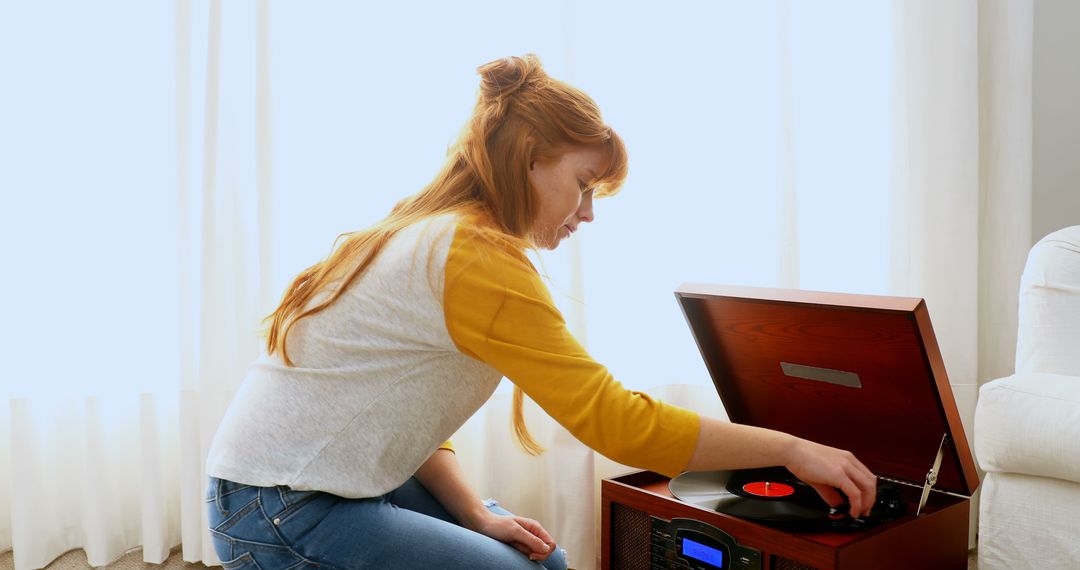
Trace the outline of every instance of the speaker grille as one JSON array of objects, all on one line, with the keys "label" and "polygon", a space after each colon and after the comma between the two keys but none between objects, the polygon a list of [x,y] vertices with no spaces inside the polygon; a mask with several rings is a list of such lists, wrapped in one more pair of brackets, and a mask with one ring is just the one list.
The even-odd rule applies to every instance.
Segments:
[{"label": "speaker grille", "polygon": [[611,563],[610,567],[614,570],[650,570],[650,553],[651,519],[647,513],[616,503],[611,503]]},{"label": "speaker grille", "polygon": [[817,570],[816,568],[799,562],[784,558],[773,556],[771,559],[770,570]]}]

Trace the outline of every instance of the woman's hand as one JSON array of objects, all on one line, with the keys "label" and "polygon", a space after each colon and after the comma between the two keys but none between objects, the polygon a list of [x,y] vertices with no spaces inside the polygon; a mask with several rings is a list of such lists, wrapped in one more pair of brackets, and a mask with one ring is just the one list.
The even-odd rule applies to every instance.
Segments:
[{"label": "woman's hand", "polygon": [[546,560],[555,549],[556,544],[551,536],[537,521],[519,516],[503,516],[488,512],[486,516],[467,526],[475,531],[510,545],[529,557],[530,560],[539,561]]},{"label": "woman's hand", "polygon": [[703,471],[750,468],[783,465],[797,477],[812,486],[829,505],[836,507],[844,502],[837,489],[847,496],[852,517],[868,514],[876,499],[876,476],[850,452],[815,443],[785,433],[763,428],[732,423],[702,416],[699,438],[686,471]]},{"label": "woman's hand", "polygon": [[813,487],[830,506],[840,506],[844,501],[836,489],[842,491],[849,501],[851,517],[868,515],[876,499],[877,480],[875,475],[850,452],[796,438],[792,443],[792,447],[786,467],[797,477]]},{"label": "woman's hand", "polygon": [[455,454],[447,449],[438,449],[416,473],[417,479],[455,519],[465,527],[510,545],[534,560],[546,560],[555,549],[555,542],[548,532],[535,520],[517,516],[502,516],[488,510],[467,484]]}]

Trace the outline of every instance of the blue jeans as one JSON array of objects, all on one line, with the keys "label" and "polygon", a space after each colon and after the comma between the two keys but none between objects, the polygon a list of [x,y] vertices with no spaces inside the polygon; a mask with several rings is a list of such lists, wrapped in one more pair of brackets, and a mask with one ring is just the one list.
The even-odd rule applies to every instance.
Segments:
[{"label": "blue jeans", "polygon": [[[414,477],[385,496],[366,499],[349,499],[318,491],[294,491],[285,486],[256,487],[210,477],[206,498],[210,530],[215,550],[225,570],[274,570],[322,568],[333,569],[490,569],[566,570],[565,553],[560,547],[543,563],[532,561],[509,545],[462,527]],[[510,515],[492,500],[484,504],[495,514]]]}]

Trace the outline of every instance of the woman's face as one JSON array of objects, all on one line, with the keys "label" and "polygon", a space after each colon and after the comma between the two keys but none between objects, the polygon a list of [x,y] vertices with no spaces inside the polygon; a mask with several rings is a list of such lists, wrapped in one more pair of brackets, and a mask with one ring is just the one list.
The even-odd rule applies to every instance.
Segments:
[{"label": "woman's face", "polygon": [[574,147],[553,160],[536,160],[530,166],[528,177],[538,202],[537,215],[533,228],[533,238],[538,246],[545,249],[555,249],[561,241],[577,231],[581,223],[594,220],[591,184],[603,169],[604,153],[600,147]]}]

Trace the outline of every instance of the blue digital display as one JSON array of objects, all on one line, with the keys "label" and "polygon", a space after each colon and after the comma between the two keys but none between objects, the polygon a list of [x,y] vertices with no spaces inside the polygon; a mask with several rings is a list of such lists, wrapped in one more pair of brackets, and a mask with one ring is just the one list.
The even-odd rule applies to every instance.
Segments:
[{"label": "blue digital display", "polygon": [[682,544],[682,555],[713,565],[718,568],[722,568],[724,559],[723,551],[718,549],[701,544],[683,537]]}]

